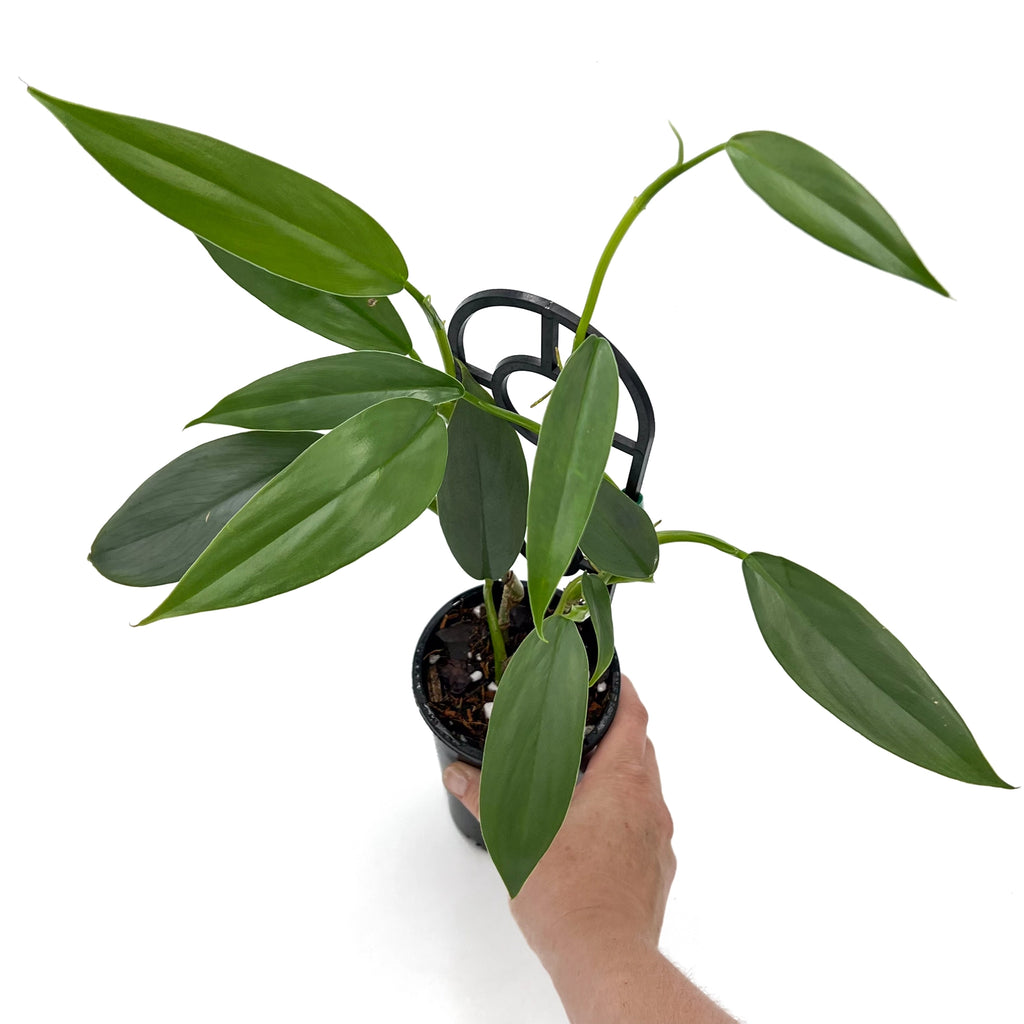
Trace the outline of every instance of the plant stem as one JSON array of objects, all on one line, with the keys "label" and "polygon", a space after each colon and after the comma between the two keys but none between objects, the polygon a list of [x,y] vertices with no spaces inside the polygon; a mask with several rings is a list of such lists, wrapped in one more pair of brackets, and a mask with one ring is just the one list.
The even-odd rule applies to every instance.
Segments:
[{"label": "plant stem", "polygon": [[678,162],[660,175],[635,198],[610,238],[597,264],[573,345],[574,352],[584,341],[605,275],[616,250],[629,228],[653,197],[672,181],[688,170],[724,149],[726,144],[722,143],[685,162]]},{"label": "plant stem", "polygon": [[500,627],[493,597],[493,580],[485,579],[483,583],[483,595],[486,614],[494,658],[495,672],[495,682],[500,682],[506,657],[506,651],[503,633]]},{"label": "plant stem", "polygon": [[481,399],[467,391],[461,399],[494,416],[525,428],[538,435],[540,431],[540,424],[527,418],[505,409],[490,401]]},{"label": "plant stem", "polygon": [[425,296],[409,282],[406,281],[404,288],[417,302],[423,310],[437,342],[443,362],[445,372],[454,377],[456,373],[454,357],[448,341],[444,323],[441,319],[432,305],[429,296]]},{"label": "plant stem", "polygon": [[[481,399],[467,391],[461,399],[494,416],[522,427],[539,436],[541,424],[499,406],[491,401]],[[606,471],[602,478],[615,487],[621,489],[614,479]]]},{"label": "plant stem", "polygon": [[747,553],[725,541],[711,535],[693,531],[657,531],[657,537],[659,544],[679,542],[694,542],[708,545],[742,560],[747,557]]}]

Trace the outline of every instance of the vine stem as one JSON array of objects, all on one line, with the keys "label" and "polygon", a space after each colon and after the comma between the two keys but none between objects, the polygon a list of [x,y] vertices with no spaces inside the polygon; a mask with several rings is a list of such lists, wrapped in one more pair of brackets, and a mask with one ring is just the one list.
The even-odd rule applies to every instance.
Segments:
[{"label": "vine stem", "polygon": [[493,595],[493,580],[485,579],[483,583],[483,595],[485,610],[494,658],[495,676],[495,682],[500,682],[507,655],[504,640],[504,636],[499,624],[498,614],[496,610]]},{"label": "vine stem", "polygon": [[461,399],[498,418],[502,419],[531,431],[539,436],[541,425],[537,422],[503,408],[492,402],[478,397],[467,391]]},{"label": "vine stem", "polygon": [[451,376],[456,376],[455,360],[448,339],[444,323],[432,305],[429,296],[425,296],[407,280],[403,288],[416,300],[424,312],[438,345],[444,367],[444,371]]},{"label": "vine stem", "polygon": [[679,542],[694,542],[708,545],[742,560],[747,557],[747,553],[723,540],[708,534],[692,531],[657,531],[657,537],[659,544]]},{"label": "vine stem", "polygon": [[620,221],[605,247],[596,267],[573,343],[573,352],[584,342],[605,275],[617,248],[630,227],[652,198],[677,177],[725,148],[726,142],[709,149],[688,161],[679,161],[652,181],[634,200]]}]

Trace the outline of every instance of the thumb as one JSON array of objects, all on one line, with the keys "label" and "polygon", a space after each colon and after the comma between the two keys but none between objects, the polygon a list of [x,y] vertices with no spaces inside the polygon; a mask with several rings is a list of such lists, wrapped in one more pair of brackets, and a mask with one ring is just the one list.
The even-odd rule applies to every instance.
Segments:
[{"label": "thumb", "polygon": [[475,817],[479,820],[479,803],[480,773],[479,769],[460,761],[455,761],[444,770],[442,778],[445,788],[463,804]]}]

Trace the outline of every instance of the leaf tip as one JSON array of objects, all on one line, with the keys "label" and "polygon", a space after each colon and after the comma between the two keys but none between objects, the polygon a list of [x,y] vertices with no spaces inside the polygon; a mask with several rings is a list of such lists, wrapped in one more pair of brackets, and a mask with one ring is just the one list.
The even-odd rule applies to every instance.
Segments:
[{"label": "leaf tip", "polygon": [[931,291],[945,298],[953,299],[947,289],[939,282],[925,265],[917,257],[916,266],[908,267],[908,272],[905,276],[912,281]]},{"label": "leaf tip", "polygon": [[57,101],[55,97],[26,83],[25,83],[28,94],[53,112],[53,106]]},{"label": "leaf tip", "polygon": [[994,771],[991,771],[991,781],[982,784],[988,785],[993,788],[998,788],[1008,790],[1018,790],[1020,787],[1007,782],[997,775]]},{"label": "leaf tip", "polygon": [[148,625],[165,617],[161,610],[164,607],[162,603],[147,616],[135,623],[131,623],[132,628],[136,628]]}]

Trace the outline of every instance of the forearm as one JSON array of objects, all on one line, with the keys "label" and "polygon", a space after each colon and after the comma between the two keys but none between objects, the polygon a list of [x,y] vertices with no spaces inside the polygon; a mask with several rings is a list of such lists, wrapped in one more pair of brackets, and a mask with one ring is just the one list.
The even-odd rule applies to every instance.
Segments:
[{"label": "forearm", "polygon": [[558,958],[548,969],[571,1024],[736,1024],[735,1020],[719,1007],[659,952],[651,948],[630,949],[608,942],[605,947]]}]

